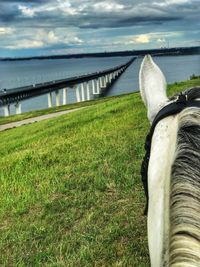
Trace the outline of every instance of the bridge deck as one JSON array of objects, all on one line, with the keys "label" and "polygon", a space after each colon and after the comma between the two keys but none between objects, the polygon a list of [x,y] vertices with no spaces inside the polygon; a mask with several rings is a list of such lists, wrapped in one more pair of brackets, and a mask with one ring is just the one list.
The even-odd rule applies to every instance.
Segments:
[{"label": "bridge deck", "polygon": [[67,88],[74,87],[74,91],[77,102],[88,100],[104,95],[113,85],[116,81],[122,74],[132,63],[136,58],[134,57],[124,64],[119,65],[113,68],[107,69],[103,71],[96,72],[85,75],[72,77],[67,79],[55,80],[43,83],[35,84],[28,86],[10,89],[8,90],[4,89],[0,91],[0,106],[3,106],[5,116],[9,116],[11,114],[10,109],[10,105],[14,104],[16,110],[16,114],[21,114],[22,111],[20,102],[24,100],[42,95],[47,94],[48,107],[53,107],[53,101],[52,92],[56,91],[55,94],[56,106],[60,106],[60,102],[61,88],[63,97],[62,102],[63,105],[67,104]]}]

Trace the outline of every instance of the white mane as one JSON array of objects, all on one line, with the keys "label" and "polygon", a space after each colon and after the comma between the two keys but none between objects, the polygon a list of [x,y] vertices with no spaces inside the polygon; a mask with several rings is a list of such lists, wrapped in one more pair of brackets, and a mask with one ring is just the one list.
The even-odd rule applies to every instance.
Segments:
[{"label": "white mane", "polygon": [[[149,196],[148,219],[148,240],[151,264],[152,267],[173,267],[195,267],[200,266],[200,108],[187,108],[178,114],[173,116],[169,116],[159,122],[156,127],[153,135],[151,147],[151,152],[148,171],[148,186]],[[166,96],[166,84],[164,76],[158,66],[155,64],[150,56],[146,56],[143,61],[140,71],[140,89],[142,98],[147,108],[150,123],[154,119],[158,111],[170,101]]]}]

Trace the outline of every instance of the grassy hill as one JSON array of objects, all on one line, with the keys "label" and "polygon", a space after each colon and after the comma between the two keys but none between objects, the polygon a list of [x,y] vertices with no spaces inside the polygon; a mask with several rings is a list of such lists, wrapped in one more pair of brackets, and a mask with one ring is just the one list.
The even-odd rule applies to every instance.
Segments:
[{"label": "grassy hill", "polygon": [[[0,266],[138,266],[149,266],[146,227],[146,217],[142,215],[145,201],[140,179],[140,166],[144,151],[143,147],[145,136],[149,128],[145,110],[138,93],[134,93],[120,97],[106,98],[85,109],[50,120],[17,128],[0,133],[0,223]],[[169,94],[176,92],[195,85],[200,85],[200,79],[169,85]]]}]

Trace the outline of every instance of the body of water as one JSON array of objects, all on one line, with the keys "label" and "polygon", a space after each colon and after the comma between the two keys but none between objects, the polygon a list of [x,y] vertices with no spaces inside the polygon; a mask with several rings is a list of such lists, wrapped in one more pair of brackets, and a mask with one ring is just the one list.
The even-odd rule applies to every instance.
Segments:
[{"label": "body of water", "polygon": [[[0,61],[0,88],[4,88],[8,89],[42,82],[66,78],[98,71],[117,66],[126,62],[131,58],[129,57],[110,57],[106,58],[94,58],[72,59],[36,60],[20,61]],[[166,77],[168,83],[176,82],[189,79],[192,74],[200,75],[200,55],[193,55],[191,56],[181,56],[159,57],[154,57],[155,62],[159,65]],[[139,70],[142,58],[137,58],[134,62],[117,81],[107,94],[109,96],[122,94],[137,91],[139,87],[138,80]],[[36,97],[28,100],[22,101],[22,112],[47,108],[47,95]],[[68,103],[76,102],[74,91],[74,89],[68,88]],[[13,105],[11,105],[11,113],[14,114],[15,110]],[[0,109],[0,115],[4,115],[1,107]],[[54,103],[55,105],[55,98]]]}]

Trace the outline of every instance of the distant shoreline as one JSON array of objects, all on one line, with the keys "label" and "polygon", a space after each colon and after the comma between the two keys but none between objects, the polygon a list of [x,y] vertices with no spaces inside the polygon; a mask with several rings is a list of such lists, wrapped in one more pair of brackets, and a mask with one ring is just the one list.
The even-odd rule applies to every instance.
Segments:
[{"label": "distant shoreline", "polygon": [[105,57],[109,57],[130,56],[143,56],[147,54],[150,54],[156,56],[170,56],[189,55],[200,54],[200,46],[196,46],[198,47],[189,47],[169,48],[156,49],[140,50],[123,51],[113,52],[107,52],[95,53],[91,53],[64,55],[57,55],[43,56],[25,57],[21,57],[9,58],[11,57],[0,58],[0,61],[13,61],[32,60],[36,60],[57,59],[61,59],[80,58],[84,58]]}]

